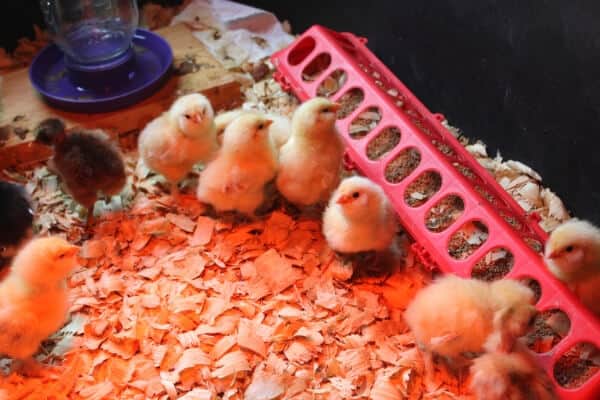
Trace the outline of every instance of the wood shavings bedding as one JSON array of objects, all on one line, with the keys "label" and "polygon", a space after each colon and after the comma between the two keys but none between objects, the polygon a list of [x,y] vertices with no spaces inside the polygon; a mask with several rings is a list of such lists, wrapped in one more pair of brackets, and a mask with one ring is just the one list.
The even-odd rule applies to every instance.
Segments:
[{"label": "wood shavings bedding", "polygon": [[[305,398],[308,394],[321,398],[341,398],[359,393],[368,394],[375,381],[374,374],[383,366],[403,370],[416,368],[405,363],[407,353],[414,354],[414,344],[401,338],[407,331],[400,314],[388,312],[388,303],[394,301],[394,293],[406,294],[403,285],[409,284],[415,290],[426,282],[424,277],[411,281],[395,278],[382,286],[352,286],[333,280],[326,271],[339,260],[326,258],[308,271],[302,268],[303,259],[318,259],[325,246],[317,224],[297,222],[277,210],[263,221],[219,230],[216,222],[191,210],[180,212],[173,219],[173,210],[183,206],[169,198],[139,196],[129,213],[114,213],[103,218],[94,229],[91,237],[83,242],[82,268],[69,279],[73,304],[73,322],[61,331],[63,335],[80,335],[80,341],[56,361],[56,377],[34,378],[24,379],[14,373],[0,383],[0,389],[37,396],[50,393],[71,398],[157,398],[216,398],[217,394],[232,390],[229,398],[261,398],[259,393],[270,393],[271,398]],[[172,228],[153,235],[136,246],[138,236],[146,236],[151,227],[130,231],[129,226],[143,227],[145,221],[163,219]],[[304,252],[289,251],[296,245],[290,232],[301,232],[310,240]],[[395,351],[395,359],[380,359],[373,350],[382,347]],[[379,337],[372,332],[383,324],[392,326],[387,337]],[[398,386],[401,393],[409,393],[412,378]],[[450,392],[457,391],[456,382],[445,385]],[[326,366],[334,359],[340,365],[332,369]],[[182,273],[172,273],[180,262]],[[417,277],[417,264],[409,268]],[[130,267],[123,262],[129,258],[134,258]],[[147,269],[157,269],[153,274],[143,274]],[[250,250],[256,256],[242,257]],[[67,378],[78,383],[65,385]],[[378,391],[386,390],[379,382]]]},{"label": "wood shavings bedding", "polygon": [[[401,314],[418,290],[431,280],[407,248],[403,270],[382,283],[366,279],[347,285],[351,270],[327,247],[320,232],[320,221],[297,220],[279,210],[252,224],[241,225],[203,215],[204,208],[193,197],[183,196],[177,202],[162,192],[161,179],[139,164],[135,152],[126,152],[129,186],[110,206],[97,205],[101,220],[92,233],[85,233],[78,206],[59,190],[59,180],[44,167],[10,175],[26,184],[37,211],[35,224],[38,234],[59,234],[82,246],[81,267],[69,280],[73,302],[71,322],[45,342],[38,357],[53,365],[52,374],[41,378],[25,378],[13,373],[0,381],[0,393],[10,393],[11,398],[44,398],[95,399],[336,399],[359,397],[375,399],[468,398],[466,388],[438,364],[433,382],[424,379],[423,362]],[[540,213],[543,228],[549,231],[569,217],[560,199],[542,184],[540,176],[522,163],[488,156],[483,142],[469,143],[455,127],[446,126],[526,210]],[[273,66],[266,60],[263,67],[241,66],[242,72],[261,72],[246,81],[244,108],[291,116],[299,102],[272,79]],[[428,217],[428,227],[435,232],[461,213],[463,207],[451,198],[440,203],[438,212]],[[418,205],[436,181],[436,176],[416,184],[409,204]],[[530,346],[545,346],[544,339],[554,340],[553,331],[531,339]],[[478,245],[483,237],[465,237],[466,247]],[[397,142],[400,133],[394,132],[382,142]],[[351,111],[353,99],[351,95],[343,112]],[[379,148],[373,150],[373,158],[382,157]]]}]

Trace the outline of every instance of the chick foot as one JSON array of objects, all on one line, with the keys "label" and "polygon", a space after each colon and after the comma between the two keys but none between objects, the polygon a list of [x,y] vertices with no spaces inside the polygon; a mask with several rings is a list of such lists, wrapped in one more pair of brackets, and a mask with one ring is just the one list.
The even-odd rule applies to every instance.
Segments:
[{"label": "chick foot", "polygon": [[45,365],[42,364],[32,357],[24,360],[13,360],[11,367],[11,371],[23,376],[28,377],[43,377],[47,375],[49,371],[47,370]]},{"label": "chick foot", "polygon": [[88,209],[86,219],[86,229],[91,229],[94,227],[96,220],[96,219],[94,216],[94,211],[93,207],[90,209]]}]

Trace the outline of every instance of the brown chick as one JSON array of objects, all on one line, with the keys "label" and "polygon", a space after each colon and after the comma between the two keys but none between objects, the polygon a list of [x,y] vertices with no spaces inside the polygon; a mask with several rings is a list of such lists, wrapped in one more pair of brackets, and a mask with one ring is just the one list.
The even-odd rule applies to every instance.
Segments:
[{"label": "brown chick", "polygon": [[54,155],[49,164],[49,168],[56,172],[61,178],[64,190],[77,202],[88,209],[88,224],[93,217],[93,207],[100,191],[105,197],[113,196],[121,191],[126,182],[125,166],[122,156],[118,148],[102,130],[74,130],[66,131],[63,123],[57,119],[49,119],[42,122],[37,129],[36,140],[54,147]]},{"label": "brown chick", "polygon": [[58,237],[34,238],[22,248],[15,258],[8,275],[0,284],[0,353],[20,361],[24,361],[26,367],[36,365],[32,358],[38,349],[42,341],[59,329],[67,321],[69,305],[67,295],[66,278],[76,266],[79,248]]},{"label": "brown chick", "polygon": [[469,363],[469,354],[482,353],[484,345],[492,333],[499,332],[496,347],[501,348],[512,348],[515,339],[525,334],[532,323],[536,314],[534,306],[534,294],[529,288],[516,281],[510,280],[502,280],[489,283],[473,279],[466,279],[451,275],[446,275],[420,291],[409,305],[404,315],[405,320],[413,333],[419,346],[425,353],[425,363],[431,363],[431,355],[436,354],[444,357],[450,366],[459,369]]},{"label": "brown chick", "polygon": [[542,368],[538,366],[525,347],[523,346],[511,353],[499,352],[493,352],[487,353],[475,359],[470,369],[471,375],[469,385],[470,389],[476,400],[558,400],[552,383]]},{"label": "brown chick", "polygon": [[30,198],[23,186],[13,183],[0,180],[0,227],[9,227],[12,229],[0,229],[0,268],[2,268],[5,259],[10,259],[15,253],[17,249],[33,236],[33,223],[34,215]]}]

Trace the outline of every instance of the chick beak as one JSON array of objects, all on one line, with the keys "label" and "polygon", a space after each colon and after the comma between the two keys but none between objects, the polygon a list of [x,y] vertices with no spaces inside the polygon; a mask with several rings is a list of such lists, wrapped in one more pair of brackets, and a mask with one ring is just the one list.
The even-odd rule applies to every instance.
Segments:
[{"label": "chick beak", "polygon": [[69,257],[78,254],[80,250],[80,247],[75,245],[72,245],[68,247],[64,253],[64,254]]},{"label": "chick beak", "polygon": [[337,201],[338,204],[346,204],[352,201],[352,196],[348,195],[343,195],[339,197]]},{"label": "chick beak", "polygon": [[269,119],[267,120],[266,121],[265,119],[264,124],[267,129],[274,121]]},{"label": "chick beak", "polygon": [[549,253],[546,257],[546,258],[550,259],[554,259],[558,257],[559,256],[559,252],[555,251],[553,251]]},{"label": "chick beak", "polygon": [[330,107],[334,113],[338,111],[341,107],[341,104],[337,103],[332,103],[332,105]]},{"label": "chick beak", "polygon": [[203,118],[203,113],[195,113],[193,116],[193,121],[198,124],[200,124],[202,122]]}]

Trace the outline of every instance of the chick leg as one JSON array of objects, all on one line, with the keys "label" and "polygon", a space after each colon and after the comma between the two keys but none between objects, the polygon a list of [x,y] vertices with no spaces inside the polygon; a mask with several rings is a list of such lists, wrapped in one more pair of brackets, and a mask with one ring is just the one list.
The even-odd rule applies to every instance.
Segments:
[{"label": "chick leg", "polygon": [[434,357],[432,353],[425,350],[420,350],[423,358],[423,363],[424,367],[423,376],[425,387],[429,388],[433,390],[437,385],[435,377],[435,366]]},{"label": "chick leg", "polygon": [[91,228],[94,226],[95,222],[94,214],[94,210],[93,206],[87,209],[86,228]]},{"label": "chick leg", "polygon": [[14,360],[11,367],[12,371],[24,376],[29,377],[40,377],[44,376],[46,372],[44,366],[40,363],[33,357],[28,358],[23,360]]},{"label": "chick leg", "polygon": [[177,198],[180,196],[180,192],[178,184],[178,182],[171,182],[170,185],[170,189],[172,197]]}]

